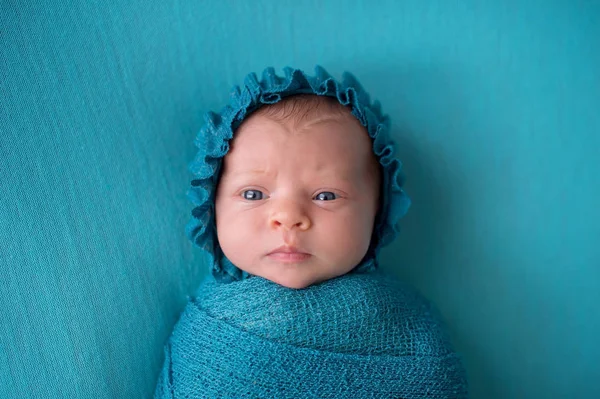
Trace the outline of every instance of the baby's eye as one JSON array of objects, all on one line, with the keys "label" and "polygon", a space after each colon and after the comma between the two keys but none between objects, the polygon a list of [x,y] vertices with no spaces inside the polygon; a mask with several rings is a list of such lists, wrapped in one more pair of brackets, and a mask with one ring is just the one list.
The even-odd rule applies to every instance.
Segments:
[{"label": "baby's eye", "polygon": [[247,200],[259,200],[263,199],[264,196],[262,192],[258,190],[246,190],[242,193],[242,197]]},{"label": "baby's eye", "polygon": [[316,200],[323,201],[330,201],[336,199],[336,194],[335,194],[331,192],[320,192],[315,198]]}]

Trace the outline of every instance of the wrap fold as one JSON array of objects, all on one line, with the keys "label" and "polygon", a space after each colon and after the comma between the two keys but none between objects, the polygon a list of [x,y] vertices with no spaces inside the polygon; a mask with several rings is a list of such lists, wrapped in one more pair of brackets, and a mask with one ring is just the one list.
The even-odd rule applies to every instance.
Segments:
[{"label": "wrap fold", "polygon": [[436,310],[415,290],[380,272],[352,273],[300,290],[290,290],[259,276],[225,285],[208,278],[187,305],[165,349],[165,362],[156,391],[156,398],[355,398],[467,398],[467,384],[460,359],[454,352]]}]

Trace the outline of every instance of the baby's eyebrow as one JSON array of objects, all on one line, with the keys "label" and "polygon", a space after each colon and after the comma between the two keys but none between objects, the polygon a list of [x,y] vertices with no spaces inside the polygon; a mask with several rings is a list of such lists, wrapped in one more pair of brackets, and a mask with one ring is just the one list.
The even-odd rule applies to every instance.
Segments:
[{"label": "baby's eyebrow", "polygon": [[231,176],[234,177],[242,177],[249,176],[262,175],[266,175],[268,174],[266,170],[261,170],[255,169],[253,170],[249,170],[243,171],[233,172]]},{"label": "baby's eyebrow", "polygon": [[269,174],[266,170],[252,169],[254,170],[249,170],[233,171],[222,176],[225,180],[235,183],[249,179],[260,177],[269,176]]},{"label": "baby's eyebrow", "polygon": [[[317,169],[316,171],[319,177],[327,179],[342,181],[349,184],[356,183],[356,178],[355,174],[350,170],[341,170],[321,169],[321,172]],[[277,171],[270,172],[264,169],[253,169],[241,171],[233,172],[229,175],[229,179],[235,182],[245,179],[256,177],[270,177],[276,175]]]}]

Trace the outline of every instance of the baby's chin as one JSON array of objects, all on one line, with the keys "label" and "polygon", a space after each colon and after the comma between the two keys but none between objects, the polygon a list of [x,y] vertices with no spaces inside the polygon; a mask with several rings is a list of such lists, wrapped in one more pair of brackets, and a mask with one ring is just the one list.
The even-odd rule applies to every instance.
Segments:
[{"label": "baby's chin", "polygon": [[274,273],[251,273],[256,276],[264,278],[282,286],[293,289],[303,289],[324,280],[308,273],[300,271],[297,272],[281,271]]},{"label": "baby's chin", "polygon": [[327,275],[320,273],[316,273],[311,270],[304,270],[300,267],[298,268],[283,268],[275,272],[258,274],[254,274],[256,275],[288,288],[297,290],[304,289],[309,287],[340,276],[347,273],[343,271],[338,271],[335,273],[331,273]]},{"label": "baby's chin", "polygon": [[355,266],[349,264],[341,266],[335,262],[328,262],[319,257],[313,255],[310,259],[296,263],[281,263],[268,259],[261,259],[256,261],[249,265],[244,265],[243,262],[234,263],[237,267],[252,275],[271,281],[281,286],[293,289],[300,290],[349,273]]}]

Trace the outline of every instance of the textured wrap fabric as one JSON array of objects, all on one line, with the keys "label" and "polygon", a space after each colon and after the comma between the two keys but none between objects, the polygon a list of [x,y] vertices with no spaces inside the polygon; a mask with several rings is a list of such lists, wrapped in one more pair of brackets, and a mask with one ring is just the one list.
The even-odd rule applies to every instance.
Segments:
[{"label": "textured wrap fabric", "polygon": [[381,248],[391,242],[398,233],[397,221],[405,215],[410,205],[410,200],[402,189],[401,163],[395,156],[395,147],[389,136],[389,118],[382,114],[379,102],[371,103],[369,95],[352,74],[345,72],[341,82],[337,81],[321,66],[316,66],[314,77],[298,69],[286,67],[282,78],[271,67],[264,70],[261,81],[253,72],[247,76],[242,86],[235,86],[231,93],[229,104],[218,113],[208,112],[205,117],[205,124],[200,131],[195,142],[198,152],[190,167],[194,177],[188,195],[195,206],[186,230],[188,237],[208,255],[211,272],[218,281],[228,282],[247,278],[248,274],[235,266],[224,256],[216,238],[214,211],[214,199],[219,172],[222,160],[229,150],[229,142],[233,137],[235,130],[248,115],[263,105],[276,103],[285,97],[297,94],[310,94],[333,97],[350,108],[352,113],[366,129],[373,142],[373,150],[381,165],[382,181],[381,209],[377,216],[370,248],[356,270],[364,272],[377,268],[377,256]]},{"label": "textured wrap fabric", "polygon": [[156,398],[364,398],[467,398],[467,386],[460,359],[454,353],[434,308],[414,290],[377,271],[369,273],[352,273],[300,290],[291,290],[258,276],[226,285],[208,278],[189,302],[165,350],[165,362],[155,394]]}]

